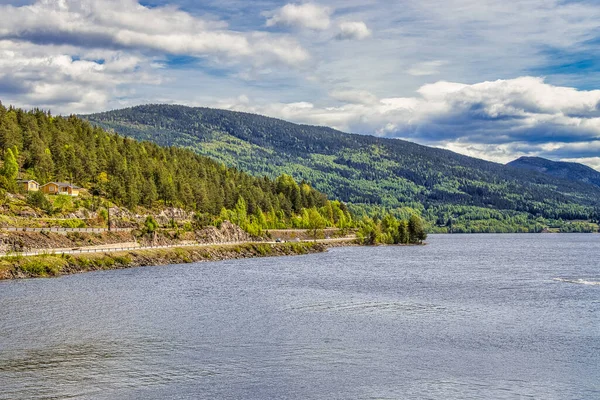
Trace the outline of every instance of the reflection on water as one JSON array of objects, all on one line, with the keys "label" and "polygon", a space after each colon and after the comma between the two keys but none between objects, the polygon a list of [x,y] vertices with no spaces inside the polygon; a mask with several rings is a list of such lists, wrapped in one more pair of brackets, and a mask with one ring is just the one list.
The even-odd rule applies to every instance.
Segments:
[{"label": "reflection on water", "polygon": [[298,257],[245,260],[100,272],[59,278],[0,282],[0,399],[154,399],[175,398],[266,399],[270,398],[335,399],[486,399],[495,398],[580,399],[600,398],[600,294],[598,265],[600,242],[595,235],[505,235],[433,236],[426,247],[339,248],[328,253]]},{"label": "reflection on water", "polygon": [[591,279],[577,278],[554,278],[555,281],[578,284],[591,285],[600,285],[600,281],[596,281]]},{"label": "reflection on water", "polygon": [[312,304],[302,305],[290,308],[290,310],[325,312],[331,312],[338,313],[343,312],[366,313],[378,313],[382,312],[397,313],[402,313],[406,315],[413,315],[417,316],[424,313],[443,312],[447,310],[446,308],[438,305],[428,304],[389,302],[353,302],[343,303],[325,302]]}]

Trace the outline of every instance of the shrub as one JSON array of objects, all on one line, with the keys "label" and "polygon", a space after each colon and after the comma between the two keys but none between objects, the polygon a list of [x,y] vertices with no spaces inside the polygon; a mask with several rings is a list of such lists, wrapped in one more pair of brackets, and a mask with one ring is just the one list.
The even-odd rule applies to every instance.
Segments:
[{"label": "shrub", "polygon": [[101,257],[103,258],[98,259],[98,265],[102,267],[104,269],[111,269],[115,264],[115,259],[112,258],[108,256]]},{"label": "shrub", "polygon": [[25,262],[19,267],[22,271],[31,276],[43,277],[48,276],[55,276],[59,274],[63,266],[66,265],[66,261],[61,259],[58,257],[51,256],[53,257],[37,257],[27,258]]},{"label": "shrub", "polygon": [[84,228],[87,226],[85,222],[85,221],[78,219],[65,219],[67,220],[62,220],[58,222],[58,226],[65,228]]},{"label": "shrub", "polygon": [[102,223],[103,222],[108,220],[108,212],[107,210],[103,208],[98,211],[98,216]]},{"label": "shrub", "polygon": [[91,259],[84,257],[79,257],[75,259],[75,263],[82,269],[86,270],[90,268],[90,267],[94,265],[94,263]]},{"label": "shrub", "polygon": [[132,259],[129,255],[125,255],[123,256],[115,256],[114,259],[115,263],[124,266],[131,264],[132,260]]},{"label": "shrub", "polygon": [[144,231],[149,234],[151,234],[155,232],[158,228],[158,223],[154,218],[154,217],[150,215],[148,216],[147,216],[145,221],[144,224]]},{"label": "shrub", "polygon": [[257,253],[262,256],[265,256],[271,253],[272,249],[270,245],[268,244],[253,244],[254,249],[256,252]]},{"label": "shrub", "polygon": [[44,193],[40,191],[34,191],[28,193],[26,199],[27,204],[33,207],[49,212],[52,209],[51,204]]},{"label": "shrub", "polygon": [[173,248],[173,253],[179,261],[186,263],[190,263],[192,261],[190,257],[190,255],[185,249],[181,248]]},{"label": "shrub", "polygon": [[72,200],[71,196],[65,195],[56,195],[54,199],[53,205],[55,214],[56,213],[66,213],[70,212],[74,210],[73,200]]}]

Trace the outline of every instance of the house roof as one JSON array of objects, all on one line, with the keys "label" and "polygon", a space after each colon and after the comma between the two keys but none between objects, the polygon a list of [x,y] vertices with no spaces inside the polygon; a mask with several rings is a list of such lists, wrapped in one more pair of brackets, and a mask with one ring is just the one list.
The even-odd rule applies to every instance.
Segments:
[{"label": "house roof", "polygon": [[18,183],[26,183],[33,182],[39,185],[39,183],[37,181],[33,180],[26,180],[20,179],[22,180],[17,180]]},{"label": "house roof", "polygon": [[70,183],[64,182],[49,182],[45,184],[42,186],[46,186],[50,184],[54,184],[58,186],[59,187],[70,187],[73,189],[81,189],[81,188],[77,186]]}]

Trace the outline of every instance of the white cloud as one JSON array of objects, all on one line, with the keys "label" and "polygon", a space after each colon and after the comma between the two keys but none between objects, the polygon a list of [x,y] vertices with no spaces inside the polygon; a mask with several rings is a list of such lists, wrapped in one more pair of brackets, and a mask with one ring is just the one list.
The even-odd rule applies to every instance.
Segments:
[{"label": "white cloud", "polygon": [[31,6],[14,7],[9,5],[0,7],[3,22],[0,28],[0,38],[16,39],[45,44],[68,44],[89,48],[117,48],[196,56],[201,57],[208,56],[223,57],[232,61],[249,61],[256,64],[279,62],[294,66],[309,59],[309,54],[293,39],[257,32],[244,33],[225,29],[227,24],[211,21],[207,21],[171,7],[147,8],[132,0],[39,0]]},{"label": "white cloud", "polygon": [[586,157],[582,158],[565,158],[558,160],[560,161],[571,162],[582,163],[587,165],[599,171],[600,171],[600,157]]},{"label": "white cloud", "polygon": [[270,27],[278,25],[283,25],[292,26],[317,30],[325,30],[329,28],[330,24],[330,16],[332,12],[331,8],[313,3],[295,4],[290,3],[274,11],[262,13],[267,17],[266,26]]},{"label": "white cloud", "polygon": [[[514,139],[526,135],[528,129],[545,129],[548,123],[556,130],[573,130],[573,134],[588,138],[600,137],[600,90],[585,91],[551,85],[536,77],[523,77],[514,79],[483,82],[470,85],[443,81],[422,86],[417,92],[419,97],[378,98],[366,91],[339,90],[330,92],[330,97],[347,103],[337,107],[310,108],[314,113],[297,115],[305,122],[323,124],[322,116],[335,114],[337,119],[343,122],[340,129],[352,129],[354,121],[368,118],[372,123],[371,130],[376,131],[391,123],[398,127],[397,133],[410,133],[417,125],[435,128],[431,138],[450,139],[462,138],[495,130],[504,132],[499,138]],[[462,131],[451,129],[438,132],[438,128],[452,125],[462,126]],[[489,140],[496,140],[497,136],[489,136]],[[428,137],[425,132],[421,132],[424,138]]]},{"label": "white cloud", "polygon": [[360,21],[348,21],[339,23],[339,28],[340,32],[337,36],[338,39],[343,40],[351,39],[358,40],[362,40],[367,38],[373,35],[371,31],[364,22]]},{"label": "white cloud", "polygon": [[521,156],[538,154],[531,151],[532,149],[528,151],[523,151],[521,146],[527,146],[526,143],[491,144],[472,143],[464,142],[460,140],[448,141],[437,143],[435,147],[443,148],[449,150],[462,154],[477,158],[486,159],[505,164]]},{"label": "white cloud", "polygon": [[419,63],[413,66],[407,70],[407,73],[414,76],[426,76],[439,74],[439,68],[446,64],[446,62],[439,60],[431,61]]},{"label": "white cloud", "polygon": [[169,76],[168,57],[180,55],[203,58],[206,65],[240,75],[252,71],[267,71],[271,68],[290,71],[302,66],[311,56],[292,36],[256,31],[239,32],[229,29],[226,23],[216,20],[204,19],[170,6],[148,8],[133,0],[38,0],[29,5],[18,6],[0,5],[0,95],[4,103],[10,103],[24,107],[41,107],[64,113],[100,111],[109,105],[116,106],[124,102],[131,103],[137,92],[147,86],[173,80]]},{"label": "white cloud", "polygon": [[[598,67],[576,71],[569,70],[569,65],[576,65],[582,59],[595,65],[593,61],[600,57],[600,50],[593,40],[599,34],[600,4],[589,1],[533,0],[515,2],[500,2],[493,0],[429,0],[402,2],[364,1],[361,8],[356,0],[326,2],[336,9],[336,21],[364,21],[376,34],[377,40],[317,42],[311,36],[303,43],[313,54],[318,65],[315,71],[322,85],[342,85],[369,90],[381,97],[410,96],[418,87],[435,79],[471,83],[527,75],[546,76],[549,82],[557,85],[585,87],[600,87],[600,76],[594,72]],[[436,61],[446,62],[440,66],[425,64]]]},{"label": "white cloud", "polygon": [[336,100],[347,103],[360,104],[372,104],[378,102],[378,100],[376,96],[368,91],[364,90],[334,90],[329,93],[330,97]]},{"label": "white cloud", "polygon": [[[61,47],[42,46],[5,40],[0,40],[0,92],[3,92],[3,100],[27,107],[41,107],[71,113],[86,111],[90,109],[100,110],[107,105],[111,97],[119,95],[118,86],[128,84],[160,84],[160,78],[151,73],[150,69],[145,66],[146,60],[142,58],[120,52],[97,52],[83,55],[77,59],[67,54],[75,50]],[[3,83],[11,82],[11,88],[3,87]],[[94,56],[102,57],[98,61]]]}]

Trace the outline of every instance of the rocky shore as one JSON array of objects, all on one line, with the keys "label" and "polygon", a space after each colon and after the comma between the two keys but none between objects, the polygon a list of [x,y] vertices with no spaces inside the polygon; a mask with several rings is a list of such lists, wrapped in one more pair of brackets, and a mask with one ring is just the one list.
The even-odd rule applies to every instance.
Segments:
[{"label": "rocky shore", "polygon": [[103,253],[51,255],[45,255],[25,257],[19,256],[0,258],[0,280],[58,276],[92,271],[131,268],[135,267],[190,263],[259,257],[286,256],[325,252],[328,246],[320,243],[309,242],[289,243],[266,243],[222,244],[208,246],[188,247]]}]

